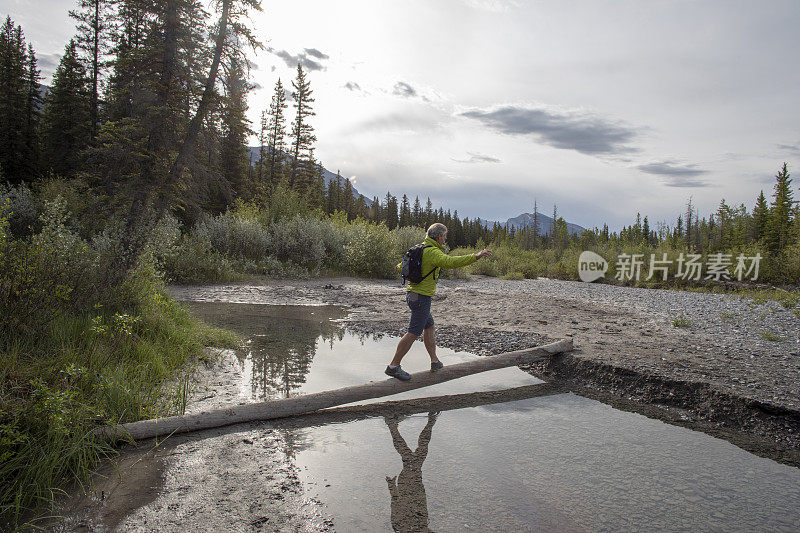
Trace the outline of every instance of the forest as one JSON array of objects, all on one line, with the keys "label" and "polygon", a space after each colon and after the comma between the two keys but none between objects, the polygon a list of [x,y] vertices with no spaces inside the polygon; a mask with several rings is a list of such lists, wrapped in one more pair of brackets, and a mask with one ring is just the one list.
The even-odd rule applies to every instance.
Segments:
[{"label": "forest", "polygon": [[[252,102],[248,55],[261,49],[247,14],[261,9],[260,0],[217,0],[211,13],[200,0],[78,0],[70,14],[77,27],[48,86],[43,84],[34,48],[9,14],[0,29],[0,405],[0,524],[18,524],[53,500],[68,480],[87,480],[93,464],[114,450],[90,437],[91,429],[101,423],[130,421],[180,411],[185,400],[187,364],[204,358],[203,346],[235,346],[234,335],[202,324],[167,296],[165,283],[222,282],[257,276],[286,277],[341,275],[392,278],[403,251],[424,238],[424,228],[438,220],[449,226],[449,243],[457,254],[489,245],[496,255],[471,266],[468,273],[519,279],[540,276],[576,280],[580,251],[593,250],[613,264],[620,254],[641,254],[646,268],[651,257],[676,259],[680,254],[763,256],[758,282],[784,286],[800,284],[800,213],[787,163],[778,166],[773,190],[756,194],[753,206],[720,204],[714,213],[700,214],[690,198],[674,222],[656,222],[636,214],[634,223],[615,232],[606,225],[572,235],[553,205],[553,228],[512,228],[460,215],[417,196],[354,197],[351,181],[340,176],[326,183],[323,164],[315,155],[315,104],[310,76],[298,63],[294,80],[276,80],[270,102]],[[648,286],[683,286],[672,266],[670,281],[622,280],[617,282]],[[258,125],[246,119],[250,104],[263,109]],[[249,146],[251,137],[259,139],[255,151]]]}]

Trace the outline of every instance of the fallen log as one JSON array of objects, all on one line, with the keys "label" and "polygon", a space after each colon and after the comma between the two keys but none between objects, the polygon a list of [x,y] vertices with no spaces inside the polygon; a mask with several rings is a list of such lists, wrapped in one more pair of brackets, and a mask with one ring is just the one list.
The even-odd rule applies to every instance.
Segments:
[{"label": "fallen log", "polygon": [[547,345],[505,353],[447,366],[437,372],[424,371],[412,374],[412,380],[403,382],[392,378],[376,382],[265,402],[238,405],[205,412],[146,420],[95,429],[93,433],[108,440],[138,440],[223,426],[252,421],[280,418],[302,414],[349,403],[396,394],[482,372],[539,361],[559,353],[573,350],[572,339],[565,339]]}]

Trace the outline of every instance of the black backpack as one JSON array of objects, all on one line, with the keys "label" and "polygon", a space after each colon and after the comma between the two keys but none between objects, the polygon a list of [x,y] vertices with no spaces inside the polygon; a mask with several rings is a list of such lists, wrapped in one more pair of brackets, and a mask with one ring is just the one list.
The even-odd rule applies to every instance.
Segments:
[{"label": "black backpack", "polygon": [[424,248],[433,247],[430,245],[418,244],[409,249],[404,255],[402,263],[401,272],[404,285],[407,280],[413,283],[420,283],[439,267],[435,267],[427,274],[423,276],[421,267]]}]

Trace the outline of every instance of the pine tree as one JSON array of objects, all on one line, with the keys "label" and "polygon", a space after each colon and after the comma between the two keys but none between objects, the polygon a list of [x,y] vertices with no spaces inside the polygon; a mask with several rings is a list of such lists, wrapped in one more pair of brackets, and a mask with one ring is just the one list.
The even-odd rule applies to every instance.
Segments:
[{"label": "pine tree", "polygon": [[113,26],[111,16],[111,10],[112,2],[108,0],[79,0],[79,10],[73,10],[69,12],[70,17],[77,21],[77,32],[76,41],[79,48],[88,56],[89,74],[91,81],[90,106],[90,136],[92,141],[97,136],[99,117],[99,105],[100,83],[105,65],[103,59],[110,47],[109,39]]},{"label": "pine tree", "polygon": [[687,201],[686,212],[686,223],[685,240],[687,248],[691,250],[694,243],[692,232],[694,220],[694,212],[692,204],[692,200],[691,195]]},{"label": "pine tree", "polygon": [[226,210],[237,196],[252,196],[252,191],[244,191],[245,181],[249,167],[248,154],[246,143],[250,133],[249,122],[246,117],[247,105],[247,95],[251,87],[245,79],[244,67],[240,58],[234,55],[230,60],[224,81],[225,93],[221,122],[223,138],[220,147],[220,158],[222,181],[219,189],[222,195],[218,200],[217,207],[218,212]]},{"label": "pine tree", "polygon": [[28,47],[27,66],[26,87],[28,93],[25,104],[25,122],[22,135],[25,142],[23,154],[24,168],[25,173],[31,179],[39,175],[40,159],[39,128],[40,124],[40,109],[42,105],[40,75],[33,47],[29,43]]},{"label": "pine tree", "polygon": [[348,179],[344,179],[344,187],[342,193],[342,209],[348,216],[348,220],[355,218],[354,199],[352,186],[352,182]]},{"label": "pine tree", "polygon": [[532,225],[533,226],[532,233],[532,245],[534,248],[538,247],[539,235],[539,228],[538,205],[537,200],[535,197],[534,205],[534,209]]},{"label": "pine tree", "polygon": [[267,142],[268,120],[267,110],[262,110],[259,122],[259,131],[258,136],[259,146],[258,157],[256,167],[256,180],[259,188],[264,189],[264,170],[267,163]]},{"label": "pine tree", "polygon": [[409,200],[405,193],[402,198],[400,209],[399,218],[399,226],[403,227],[411,225],[411,213],[410,209]]},{"label": "pine tree", "polygon": [[285,91],[280,79],[277,80],[269,110],[268,140],[269,152],[269,180],[270,188],[273,188],[280,178],[283,159],[283,155],[285,151],[285,121],[284,110],[287,108]]},{"label": "pine tree", "polygon": [[38,74],[32,49],[26,46],[22,30],[8,16],[0,30],[0,181],[8,180],[13,184],[33,180],[36,176],[30,173],[37,167],[35,159],[35,120],[34,112],[35,98],[31,93],[38,90]]},{"label": "pine tree", "polygon": [[411,224],[415,226],[421,226],[423,223],[423,214],[421,204],[418,196],[416,196],[414,204],[412,210],[411,220]]},{"label": "pine tree", "polygon": [[432,203],[430,197],[427,197],[427,199],[424,213],[425,217],[424,229],[427,229],[433,223],[434,213]]},{"label": "pine tree", "polygon": [[306,76],[301,64],[297,64],[297,79],[292,81],[294,106],[296,110],[291,132],[292,142],[292,154],[290,178],[290,185],[294,188],[302,188],[306,177],[303,173],[304,163],[309,158],[309,152],[317,138],[313,133],[313,127],[308,123],[308,118],[315,115],[310,105],[315,101],[312,97],[313,92],[310,87],[310,82],[306,80]]},{"label": "pine tree", "polygon": [[66,47],[64,54],[53,78],[52,87],[45,100],[43,123],[43,154],[46,168],[58,177],[73,178],[80,168],[84,159],[83,151],[88,147],[91,139],[90,82],[83,64],[78,57],[76,42],[72,39]]},{"label": "pine tree", "polygon": [[793,193],[791,187],[791,180],[787,165],[784,161],[782,168],[776,176],[776,183],[774,187],[773,200],[770,210],[766,234],[766,243],[768,248],[773,254],[777,254],[784,250],[791,240],[791,232],[793,208]]},{"label": "pine tree", "polygon": [[392,196],[389,192],[387,192],[386,201],[386,224],[389,229],[395,229],[398,225],[398,206],[396,197]]}]

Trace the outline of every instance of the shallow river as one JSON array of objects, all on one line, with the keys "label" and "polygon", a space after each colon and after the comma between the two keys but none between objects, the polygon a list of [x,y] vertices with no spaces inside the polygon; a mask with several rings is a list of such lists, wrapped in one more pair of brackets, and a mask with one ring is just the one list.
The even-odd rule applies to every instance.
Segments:
[{"label": "shallow river", "polygon": [[[298,469],[303,494],[320,506],[327,525],[338,531],[495,531],[646,531],[651,530],[800,531],[800,470],[749,454],[725,441],[611,407],[570,393],[548,393],[542,384],[542,394],[532,393],[525,399],[460,408],[451,404],[444,410],[394,416],[328,422],[318,415],[308,427],[297,421],[285,439],[285,459]],[[242,369],[238,395],[242,402],[301,394],[383,379],[382,371],[393,353],[398,339],[356,336],[335,321],[344,315],[338,308],[207,303],[192,303],[192,310],[207,321],[239,330],[250,342],[238,359]],[[392,400],[531,386],[541,382],[516,367],[489,372],[387,398]],[[421,342],[405,358],[403,367],[412,372],[426,369],[429,362]],[[446,365],[475,357],[440,348],[439,356]],[[259,493],[255,479],[251,492]],[[258,525],[258,518],[244,523]]]}]

